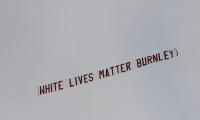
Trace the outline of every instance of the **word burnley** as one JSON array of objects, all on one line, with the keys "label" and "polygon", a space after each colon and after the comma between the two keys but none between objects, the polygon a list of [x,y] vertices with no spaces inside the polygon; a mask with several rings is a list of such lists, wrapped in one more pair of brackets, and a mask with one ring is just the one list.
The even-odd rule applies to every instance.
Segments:
[{"label": "word burnley", "polygon": [[66,79],[66,81],[62,80],[55,82],[39,86],[38,89],[38,94],[41,95],[47,94],[50,93],[57,91],[64,90],[64,88],[68,88],[75,87],[79,85],[86,84],[94,81],[97,79],[101,80],[102,79],[107,78],[112,76],[130,71],[135,69],[136,68],[140,68],[147,65],[171,59],[177,56],[178,56],[178,52],[176,48],[171,50],[166,50],[162,52],[157,53],[143,57],[130,61],[120,64],[116,65],[100,70],[96,72],[87,73],[87,74],[80,75],[74,76],[76,77]]}]

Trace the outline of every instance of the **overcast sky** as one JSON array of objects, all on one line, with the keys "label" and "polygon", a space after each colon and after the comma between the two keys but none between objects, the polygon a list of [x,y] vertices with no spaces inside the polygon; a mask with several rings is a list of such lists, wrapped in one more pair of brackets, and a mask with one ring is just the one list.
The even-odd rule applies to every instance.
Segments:
[{"label": "overcast sky", "polygon": [[[196,0],[96,0],[10,0],[0,0],[0,103],[0,119],[5,120],[100,120],[200,120],[200,110],[199,63],[200,57],[199,38],[200,18],[199,14],[200,8],[200,2]],[[73,88],[43,96],[38,96],[37,90],[39,85],[66,79],[74,76],[96,71],[108,67],[141,57],[173,48],[177,48],[180,54],[177,58],[150,65],[137,70],[114,76],[104,80],[98,80],[89,84]]]}]

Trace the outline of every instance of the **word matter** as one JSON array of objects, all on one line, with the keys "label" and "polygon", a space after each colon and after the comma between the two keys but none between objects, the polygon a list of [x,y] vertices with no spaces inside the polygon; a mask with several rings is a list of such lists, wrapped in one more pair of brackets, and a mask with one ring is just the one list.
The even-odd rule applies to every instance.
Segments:
[{"label": "word matter", "polygon": [[80,75],[78,75],[74,77],[66,79],[66,81],[60,81],[47,84],[39,86],[38,91],[39,95],[42,95],[50,93],[57,91],[64,90],[64,88],[70,88],[85,84],[92,82],[93,82],[97,79],[101,80],[112,76],[130,71],[134,70],[136,68],[140,68],[145,66],[151,64],[167,60],[171,59],[179,55],[177,49],[175,48],[176,49],[167,50],[157,53],[143,57],[133,60],[120,64],[111,66],[104,69],[99,70],[95,72],[91,72],[86,74]]},{"label": "word matter", "polygon": [[131,62],[129,61],[130,62],[123,63],[118,65],[112,66],[106,69],[100,70],[98,73],[99,79],[106,78],[107,77],[114,76],[112,75],[123,73],[131,70]]}]

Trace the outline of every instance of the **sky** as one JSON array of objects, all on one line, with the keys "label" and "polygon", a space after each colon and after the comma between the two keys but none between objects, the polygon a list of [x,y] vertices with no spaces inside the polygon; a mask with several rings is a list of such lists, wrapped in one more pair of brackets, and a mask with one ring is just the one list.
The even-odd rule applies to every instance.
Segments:
[{"label": "sky", "polygon": [[[131,120],[135,119],[140,120],[200,120],[200,108],[199,65],[200,56],[199,40],[200,16],[197,11],[200,11],[200,2],[196,0],[121,0],[32,0],[0,0],[0,83],[0,119],[7,120],[41,120],[46,119],[53,120],[57,119],[84,120]],[[179,51],[179,56],[174,59],[157,63],[129,72],[101,80],[97,80],[89,84],[67,89],[42,96],[38,96],[38,86],[41,85],[66,79],[74,76],[96,71],[134,59],[149,55],[166,50],[175,48]]]}]

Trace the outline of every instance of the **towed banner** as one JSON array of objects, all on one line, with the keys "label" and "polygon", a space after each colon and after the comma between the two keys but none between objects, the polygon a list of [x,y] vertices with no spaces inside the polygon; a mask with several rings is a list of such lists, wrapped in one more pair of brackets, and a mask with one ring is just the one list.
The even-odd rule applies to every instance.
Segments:
[{"label": "towed banner", "polygon": [[66,88],[70,88],[85,84],[92,82],[93,82],[98,79],[100,80],[106,78],[119,74],[131,71],[137,69],[135,68],[140,68],[145,66],[148,65],[159,62],[171,59],[178,56],[178,50],[176,48],[169,50],[165,50],[161,52],[150,55],[132,60],[116,65],[108,67],[104,69],[99,70],[95,72],[92,72],[81,75],[78,75],[74,77],[63,80],[58,81],[51,83],[46,84],[38,86],[38,96],[43,95],[58,91],[63,90]]}]

